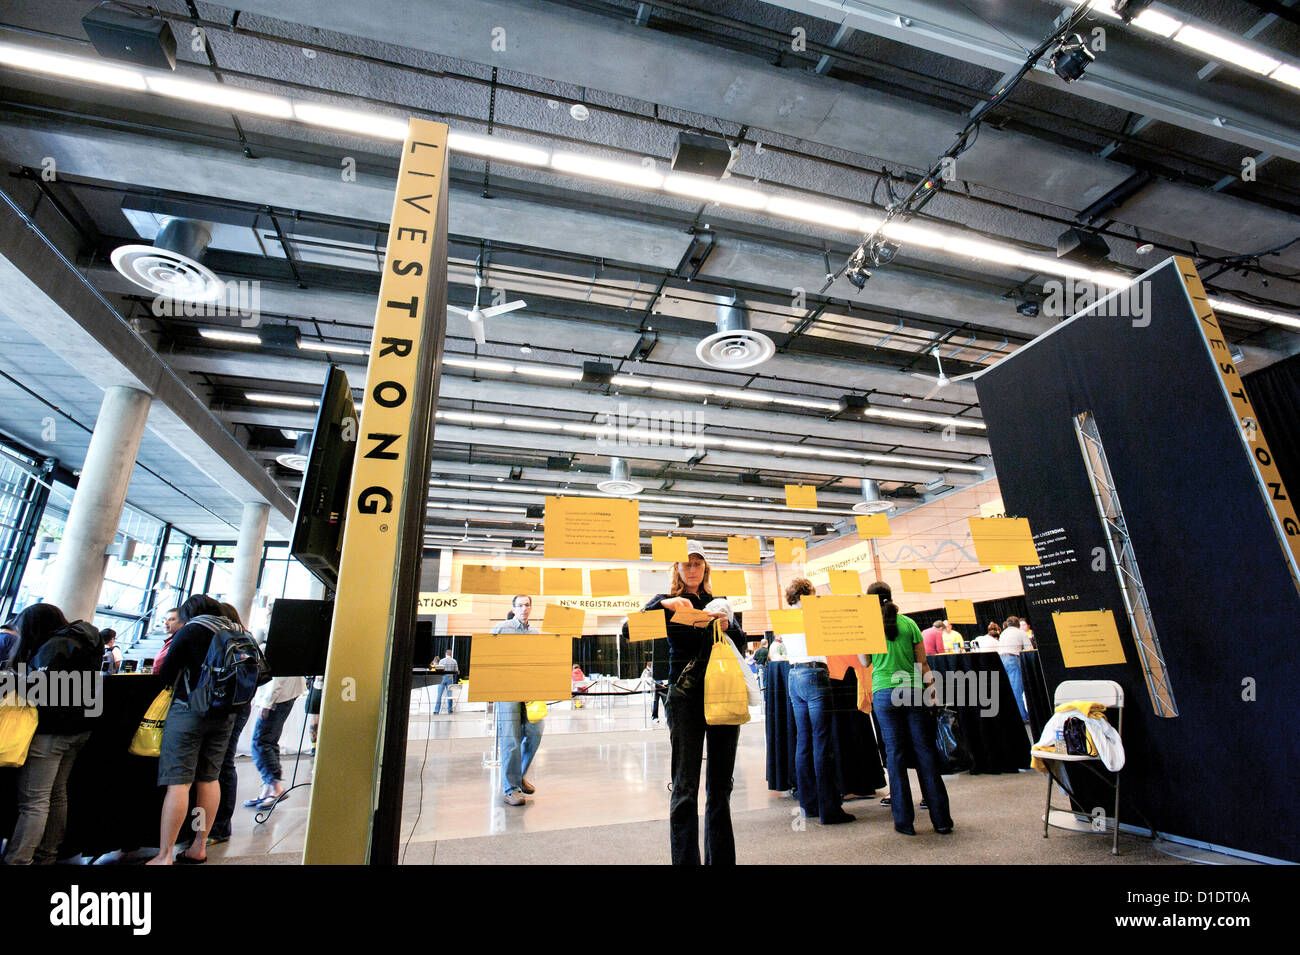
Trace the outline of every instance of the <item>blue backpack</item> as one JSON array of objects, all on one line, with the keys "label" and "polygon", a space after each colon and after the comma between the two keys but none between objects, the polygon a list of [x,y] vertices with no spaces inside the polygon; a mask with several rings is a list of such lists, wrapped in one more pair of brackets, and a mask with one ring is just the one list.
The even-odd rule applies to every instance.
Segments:
[{"label": "blue backpack", "polygon": [[270,669],[260,648],[249,633],[224,618],[204,614],[189,622],[201,624],[214,632],[196,684],[190,688],[186,674],[189,710],[200,716],[223,717],[251,702],[258,686],[270,679]]}]

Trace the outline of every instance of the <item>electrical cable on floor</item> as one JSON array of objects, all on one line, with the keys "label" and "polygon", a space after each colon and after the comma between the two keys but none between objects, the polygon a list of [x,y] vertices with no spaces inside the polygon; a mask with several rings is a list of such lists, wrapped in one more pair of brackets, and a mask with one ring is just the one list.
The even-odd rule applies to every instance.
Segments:
[{"label": "electrical cable on floor", "polygon": [[[419,799],[417,807],[417,813],[410,832],[403,846],[399,864],[404,864],[407,852],[414,835],[417,830],[422,813],[424,798],[424,776],[428,755],[433,723],[431,721],[427,731],[423,755],[418,775],[419,783]],[[429,696],[430,685],[426,683],[423,688],[427,704]],[[451,715],[451,708],[454,702],[449,700],[449,715]],[[449,746],[452,738],[449,735]]]}]

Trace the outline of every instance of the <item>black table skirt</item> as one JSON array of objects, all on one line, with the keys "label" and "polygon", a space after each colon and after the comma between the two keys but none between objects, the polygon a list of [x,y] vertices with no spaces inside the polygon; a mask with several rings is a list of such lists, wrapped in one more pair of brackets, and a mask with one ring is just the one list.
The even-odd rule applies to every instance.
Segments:
[{"label": "black table skirt", "polygon": [[[857,708],[857,690],[856,671],[850,668],[842,680],[831,680],[832,738],[839,788],[842,794],[869,795],[885,785],[885,776],[871,719]],[[789,663],[768,661],[765,677],[767,780],[769,790],[785,792],[796,787],[795,750],[797,735],[788,694]]]},{"label": "black table skirt", "polygon": [[955,707],[960,725],[974,757],[973,774],[994,774],[1015,772],[1030,765],[1030,744],[1007,676],[997,652],[930,655],[927,659],[938,681],[943,679],[943,674],[973,672],[977,681],[990,681],[999,697],[996,716],[983,715],[977,701],[972,701],[975,705]]},{"label": "black table skirt", "polygon": [[1052,697],[1047,688],[1041,665],[1040,657],[1038,651],[1022,651],[1020,655],[1023,680],[1030,722],[1035,742],[1040,737],[1044,727],[1054,712]]},{"label": "black table skirt", "polygon": [[[163,686],[155,675],[128,674],[105,677],[103,711],[94,721],[90,738],[77,756],[68,785],[68,823],[61,855],[83,854],[97,855],[120,848],[152,847],[157,846],[164,790],[157,785],[158,758],[133,756],[126,751],[143,715]],[[16,788],[19,768],[0,769],[0,828],[7,838],[12,833],[16,815]]]}]

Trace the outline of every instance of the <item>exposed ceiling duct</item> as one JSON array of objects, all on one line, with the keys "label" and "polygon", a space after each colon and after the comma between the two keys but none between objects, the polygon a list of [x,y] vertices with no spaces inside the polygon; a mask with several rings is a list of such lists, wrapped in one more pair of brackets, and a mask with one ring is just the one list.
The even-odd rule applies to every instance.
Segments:
[{"label": "exposed ceiling duct", "polygon": [[286,468],[300,472],[305,472],[314,434],[308,430],[299,434],[295,441],[295,446],[292,451],[283,453],[276,456],[276,462]]},{"label": "exposed ceiling duct", "polygon": [[719,303],[717,307],[717,331],[700,341],[696,349],[697,356],[705,365],[730,370],[749,368],[767,361],[775,352],[775,346],[771,339],[762,333],[752,329],[748,311],[741,305],[733,301]]},{"label": "exposed ceiling duct", "polygon": [[644,486],[631,478],[629,466],[626,461],[620,458],[610,458],[610,479],[597,483],[597,488],[604,493],[616,496],[633,496],[641,493]]},{"label": "exposed ceiling duct", "polygon": [[881,494],[878,481],[871,479],[863,479],[861,483],[862,500],[852,505],[852,510],[857,513],[882,513],[894,510],[896,506],[893,502],[885,500]]},{"label": "exposed ceiling duct", "polygon": [[166,220],[156,237],[153,245],[131,244],[118,247],[111,254],[111,263],[124,277],[153,294],[184,301],[213,302],[222,297],[224,285],[216,275],[199,261],[206,251],[212,236],[212,222],[176,218]]}]

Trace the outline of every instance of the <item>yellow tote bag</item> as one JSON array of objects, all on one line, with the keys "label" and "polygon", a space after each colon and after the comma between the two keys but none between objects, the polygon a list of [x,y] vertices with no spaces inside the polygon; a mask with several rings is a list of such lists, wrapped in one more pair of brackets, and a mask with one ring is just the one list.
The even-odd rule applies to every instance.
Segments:
[{"label": "yellow tote bag", "polygon": [[172,699],[173,689],[169,687],[160,692],[146,712],[128,748],[128,752],[134,755],[156,757],[160,756],[161,742],[165,720]]},{"label": "yellow tote bag", "polygon": [[548,711],[547,703],[543,701],[526,702],[526,715],[528,722],[535,723],[542,721],[547,715]]},{"label": "yellow tote bag", "polygon": [[38,713],[35,707],[19,702],[18,694],[13,692],[0,699],[0,767],[22,767],[26,760],[30,744],[38,726]]},{"label": "yellow tote bag", "polygon": [[704,689],[704,702],[705,720],[708,725],[742,725],[750,720],[746,683],[735,653],[724,643],[730,639],[723,633],[719,621],[715,621],[714,640],[705,676]]}]

